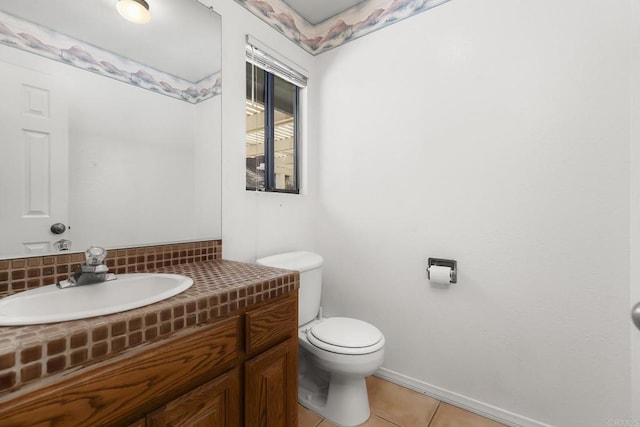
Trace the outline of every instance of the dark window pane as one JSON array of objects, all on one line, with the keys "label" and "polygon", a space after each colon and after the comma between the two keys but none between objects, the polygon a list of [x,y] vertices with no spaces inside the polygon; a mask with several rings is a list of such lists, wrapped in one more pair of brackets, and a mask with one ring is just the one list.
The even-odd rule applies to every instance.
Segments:
[{"label": "dark window pane", "polygon": [[274,163],[275,185],[275,190],[294,190],[297,188],[296,183],[296,148],[295,143],[296,127],[294,110],[297,104],[297,87],[290,83],[276,76],[274,80],[274,105],[275,109],[274,122]]},{"label": "dark window pane", "polygon": [[246,160],[246,189],[274,191],[298,191],[297,172],[297,128],[298,88],[292,84],[247,62],[246,67],[246,136],[245,140]]}]

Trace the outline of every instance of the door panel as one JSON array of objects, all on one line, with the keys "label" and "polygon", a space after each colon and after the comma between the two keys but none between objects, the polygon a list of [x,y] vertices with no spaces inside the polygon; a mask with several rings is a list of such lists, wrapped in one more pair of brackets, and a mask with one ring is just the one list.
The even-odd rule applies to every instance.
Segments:
[{"label": "door panel", "polygon": [[237,370],[233,370],[193,390],[169,403],[159,410],[147,416],[147,427],[162,427],[166,426],[177,427],[234,427],[238,425],[238,413],[239,387]]},{"label": "door panel", "polygon": [[297,402],[297,340],[292,338],[255,357],[245,363],[245,427],[297,427],[297,410],[288,406],[293,402]]}]

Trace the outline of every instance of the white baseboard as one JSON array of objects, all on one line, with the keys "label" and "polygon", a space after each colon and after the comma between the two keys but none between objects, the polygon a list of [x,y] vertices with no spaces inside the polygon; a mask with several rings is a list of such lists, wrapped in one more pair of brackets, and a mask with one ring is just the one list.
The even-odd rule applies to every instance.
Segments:
[{"label": "white baseboard", "polygon": [[509,426],[516,427],[553,427],[548,424],[543,423],[508,411],[470,398],[412,378],[394,371],[384,368],[380,368],[374,375],[378,377],[393,383],[410,389],[477,414]]}]

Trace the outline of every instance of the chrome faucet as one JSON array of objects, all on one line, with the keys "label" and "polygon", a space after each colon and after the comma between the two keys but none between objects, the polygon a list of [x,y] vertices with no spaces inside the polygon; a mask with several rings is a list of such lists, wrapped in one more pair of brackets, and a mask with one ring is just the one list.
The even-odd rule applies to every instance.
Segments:
[{"label": "chrome faucet", "polygon": [[103,262],[108,252],[103,248],[96,246],[91,246],[85,253],[85,264],[80,266],[80,267],[69,279],[58,282],[57,287],[61,289],[76,286],[88,285],[116,279],[115,274],[108,274],[108,268]]}]

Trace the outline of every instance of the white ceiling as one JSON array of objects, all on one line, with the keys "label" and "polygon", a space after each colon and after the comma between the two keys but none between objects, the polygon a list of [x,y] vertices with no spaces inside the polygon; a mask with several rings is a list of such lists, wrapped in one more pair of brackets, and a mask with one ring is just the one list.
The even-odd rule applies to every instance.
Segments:
[{"label": "white ceiling", "polygon": [[286,3],[308,21],[314,25],[324,21],[352,7],[367,0],[282,0]]},{"label": "white ceiling", "polygon": [[220,37],[220,16],[212,12],[196,0],[149,0],[152,18],[150,23],[143,25],[129,23],[119,16],[115,7],[116,0],[0,0],[0,10],[102,48],[141,63],[190,81],[196,82],[220,70],[221,46]]}]

